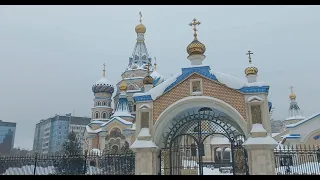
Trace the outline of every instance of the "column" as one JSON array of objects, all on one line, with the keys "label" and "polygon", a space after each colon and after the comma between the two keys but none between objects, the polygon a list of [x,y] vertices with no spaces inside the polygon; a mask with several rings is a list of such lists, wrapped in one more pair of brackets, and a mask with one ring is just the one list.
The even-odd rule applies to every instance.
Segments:
[{"label": "column", "polygon": [[278,144],[271,136],[267,134],[267,131],[263,128],[262,124],[253,124],[253,127],[251,131],[251,137],[250,137],[243,143],[243,147],[247,150],[248,156],[249,174],[252,175],[274,175],[276,174],[275,169],[275,165],[274,150],[277,146]]},{"label": "column", "polygon": [[103,135],[99,135],[99,149],[101,152],[102,154],[105,148],[105,140],[106,136],[104,133]]}]

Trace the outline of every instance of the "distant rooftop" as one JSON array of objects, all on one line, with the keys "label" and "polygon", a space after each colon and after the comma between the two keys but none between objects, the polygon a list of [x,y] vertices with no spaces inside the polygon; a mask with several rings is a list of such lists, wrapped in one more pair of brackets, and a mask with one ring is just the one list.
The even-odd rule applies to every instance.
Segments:
[{"label": "distant rooftop", "polygon": [[16,123],[14,122],[5,122],[1,120],[0,121],[0,126],[5,126],[12,127],[16,127]]}]

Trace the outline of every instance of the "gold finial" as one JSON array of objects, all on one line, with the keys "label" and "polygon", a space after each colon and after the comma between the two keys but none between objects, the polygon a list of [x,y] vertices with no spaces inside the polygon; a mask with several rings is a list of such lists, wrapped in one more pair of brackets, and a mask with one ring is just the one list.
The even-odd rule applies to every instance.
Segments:
[{"label": "gold finial", "polygon": [[143,82],[144,84],[148,84],[152,85],[154,81],[154,80],[150,75],[150,69],[149,71],[151,63],[149,61],[147,64],[147,75],[143,80]]},{"label": "gold finial", "polygon": [[249,49],[248,53],[245,54],[248,55],[250,65],[252,62],[251,55],[253,54]]},{"label": "gold finial", "polygon": [[156,70],[157,65],[156,61],[156,57],[154,57],[155,62],[154,65],[154,70]]},{"label": "gold finial", "polygon": [[193,22],[189,23],[189,26],[193,26],[194,34],[194,38],[196,41],[197,37],[197,32],[196,34],[197,29],[196,26],[201,24],[201,22],[197,21],[195,17],[193,20]]},{"label": "gold finial", "polygon": [[106,75],[106,64],[104,62],[103,67],[104,65],[103,73],[104,78]]},{"label": "gold finial", "polygon": [[142,15],[141,11],[139,12],[140,18],[139,22],[142,23]]},{"label": "gold finial", "polygon": [[142,14],[143,13],[139,12],[140,20],[139,19],[140,24],[138,24],[135,28],[135,30],[137,34],[142,33],[143,35],[146,31],[146,27],[142,24]]},{"label": "gold finial", "polygon": [[187,54],[188,52],[189,56],[194,55],[203,55],[205,53],[206,49],[205,45],[199,41],[198,42],[197,35],[197,30],[196,26],[201,24],[201,22],[197,21],[195,17],[193,20],[194,21],[188,24],[191,26],[193,26],[194,34],[194,39],[187,47]]},{"label": "gold finial", "polygon": [[296,96],[293,91],[293,86],[288,87],[290,88],[291,92],[290,96],[288,97],[292,100],[296,99]]}]

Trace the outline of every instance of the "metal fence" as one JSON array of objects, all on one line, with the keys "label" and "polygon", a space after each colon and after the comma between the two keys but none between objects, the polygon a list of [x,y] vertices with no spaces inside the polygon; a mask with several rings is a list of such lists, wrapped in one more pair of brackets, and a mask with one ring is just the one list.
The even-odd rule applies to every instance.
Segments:
[{"label": "metal fence", "polygon": [[115,153],[91,154],[68,154],[70,155],[62,154],[36,154],[28,156],[0,156],[0,175],[134,175],[135,171],[135,154],[131,151],[127,151],[123,152]]},{"label": "metal fence", "polygon": [[319,147],[303,145],[297,145],[295,146],[285,146],[275,149],[274,153],[275,155],[276,171],[277,175],[320,175],[320,149]]}]

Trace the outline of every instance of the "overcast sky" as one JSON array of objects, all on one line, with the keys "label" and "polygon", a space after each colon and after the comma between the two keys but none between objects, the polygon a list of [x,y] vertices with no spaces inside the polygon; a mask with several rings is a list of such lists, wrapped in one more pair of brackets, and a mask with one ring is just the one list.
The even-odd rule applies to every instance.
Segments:
[{"label": "overcast sky", "polygon": [[148,50],[150,55],[157,58],[158,72],[167,77],[180,71],[180,67],[187,66],[191,63],[187,60],[186,46],[192,41],[193,30],[188,24],[194,17],[203,23],[198,28],[198,39],[205,44],[207,48],[205,62],[214,70],[236,76],[245,80],[244,70],[249,62],[246,53],[249,49],[253,52],[253,62],[259,69],[259,80],[270,84],[269,100],[275,105],[274,119],[284,119],[288,114],[290,86],[294,86],[298,102],[305,116],[309,116],[320,111],[318,104],[320,97],[319,71],[320,23],[320,8],[316,6],[0,6],[0,120],[17,123],[15,147],[32,148],[35,125],[39,120],[47,118],[56,114],[64,114],[74,111],[76,116],[90,116],[93,97],[91,87],[102,75],[103,63],[107,63],[107,77],[114,85],[121,79],[120,74],[125,70],[136,41],[135,27],[139,21],[139,10],[143,15],[143,22],[147,29],[145,37]]}]

